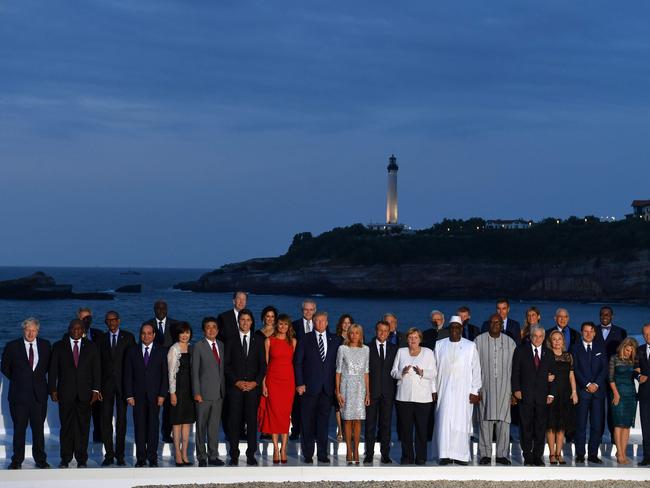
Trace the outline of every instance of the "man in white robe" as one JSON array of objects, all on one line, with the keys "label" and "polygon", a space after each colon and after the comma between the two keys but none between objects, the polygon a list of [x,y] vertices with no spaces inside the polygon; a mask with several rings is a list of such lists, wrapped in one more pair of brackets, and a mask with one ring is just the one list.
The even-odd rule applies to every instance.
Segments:
[{"label": "man in white robe", "polygon": [[480,364],[476,346],[472,341],[462,338],[462,321],[457,315],[450,319],[449,330],[449,337],[436,343],[435,356],[438,367],[435,433],[438,449],[439,465],[454,464],[467,465],[470,459],[470,438],[472,430],[472,415],[474,406],[480,402],[481,375]]}]

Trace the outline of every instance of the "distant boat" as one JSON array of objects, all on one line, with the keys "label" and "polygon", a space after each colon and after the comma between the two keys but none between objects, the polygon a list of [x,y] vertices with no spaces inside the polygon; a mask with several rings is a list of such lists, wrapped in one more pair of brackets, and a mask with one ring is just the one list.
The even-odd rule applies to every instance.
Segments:
[{"label": "distant boat", "polygon": [[129,270],[119,273],[122,275],[141,275],[141,273],[133,270]]}]

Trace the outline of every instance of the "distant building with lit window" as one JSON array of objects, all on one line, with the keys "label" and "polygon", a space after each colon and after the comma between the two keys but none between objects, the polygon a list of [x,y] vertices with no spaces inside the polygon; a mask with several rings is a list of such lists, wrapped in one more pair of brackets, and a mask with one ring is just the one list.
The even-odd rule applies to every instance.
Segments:
[{"label": "distant building with lit window", "polygon": [[485,225],[486,229],[503,229],[508,230],[523,229],[527,229],[532,226],[532,222],[521,219],[509,220],[495,219],[497,220],[487,220]]},{"label": "distant building with lit window", "polygon": [[632,217],[639,219],[639,218],[650,222],[650,200],[635,200],[632,202],[633,212]]}]

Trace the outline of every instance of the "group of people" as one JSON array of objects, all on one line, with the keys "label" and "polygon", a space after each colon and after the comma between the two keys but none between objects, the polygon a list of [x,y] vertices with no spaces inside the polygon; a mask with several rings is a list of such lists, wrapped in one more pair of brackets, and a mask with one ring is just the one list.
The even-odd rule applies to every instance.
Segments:
[{"label": "group of people", "polygon": [[496,441],[496,464],[510,465],[510,424],[518,424],[524,465],[544,466],[544,445],[548,444],[550,464],[566,464],[562,447],[568,440],[575,443],[575,462],[600,464],[599,449],[606,424],[610,430],[618,464],[630,463],[625,453],[639,400],[643,439],[642,467],[650,464],[650,323],[641,328],[646,343],[640,346],[613,322],[612,307],[601,307],[599,324],[583,322],[579,331],[570,327],[567,309],[557,309],[554,327],[543,329],[538,308],[528,308],[523,326],[509,316],[509,301],[497,300],[495,313],[479,327],[472,324],[469,307],[460,307],[446,326],[443,312],[431,311],[431,326],[399,332],[397,316],[388,312],[374,326],[374,336],[366,342],[363,329],[348,313],[340,317],[334,332],[329,331],[329,317],[311,298],[302,302],[302,317],[294,321],[271,305],[261,310],[261,326],[255,329],[255,317],[247,307],[247,293],[234,292],[232,308],[215,317],[207,316],[201,322],[202,337],[194,341],[191,324],[169,318],[165,301],[154,303],[154,317],[140,325],[139,339],[121,327],[119,313],[110,310],[105,316],[106,331],[92,327],[92,312],[82,307],[61,340],[53,344],[39,337],[39,320],[30,317],[22,323],[23,336],[7,344],[2,355],[2,372],[9,380],[8,402],[14,427],[13,454],[9,469],[19,469],[24,461],[26,426],[32,429],[32,452],[37,468],[47,468],[43,429],[49,398],[60,407],[60,468],[66,468],[74,457],[79,468],[87,465],[91,418],[94,424],[94,439],[103,442],[105,455],[101,466],[125,465],[125,442],[128,405],[132,408],[136,451],[135,466],[158,466],[158,441],[173,442],[176,466],[193,466],[188,450],[191,427],[195,424],[196,459],[199,466],[224,466],[217,452],[221,425],[229,445],[229,465],[238,466],[240,438],[247,440],[246,465],[257,465],[258,432],[273,442],[273,464],[287,463],[287,441],[300,439],[303,463],[329,463],[329,424],[332,410],[336,411],[339,441],[345,440],[347,464],[360,464],[359,445],[365,420],[363,464],[373,464],[375,444],[379,440],[381,464],[389,464],[394,411],[403,464],[426,464],[428,441],[432,441],[440,465],[470,463],[472,431],[478,432],[478,464],[492,464],[492,443]]}]

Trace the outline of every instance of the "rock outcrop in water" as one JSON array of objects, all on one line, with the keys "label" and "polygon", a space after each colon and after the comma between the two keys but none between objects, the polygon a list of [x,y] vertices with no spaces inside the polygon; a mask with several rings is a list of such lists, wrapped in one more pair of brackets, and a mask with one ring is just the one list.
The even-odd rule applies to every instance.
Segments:
[{"label": "rock outcrop in water", "polygon": [[0,281],[0,299],[29,300],[66,299],[103,300],[113,300],[113,295],[109,293],[97,292],[72,292],[72,285],[63,284],[58,286],[53,278],[40,271],[28,276],[12,280]]}]

